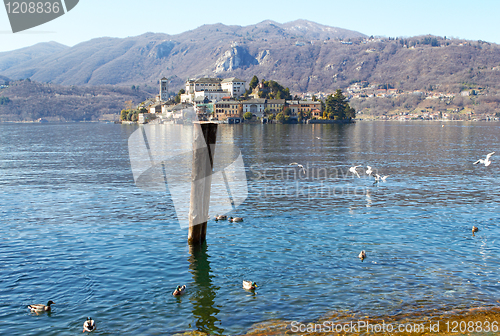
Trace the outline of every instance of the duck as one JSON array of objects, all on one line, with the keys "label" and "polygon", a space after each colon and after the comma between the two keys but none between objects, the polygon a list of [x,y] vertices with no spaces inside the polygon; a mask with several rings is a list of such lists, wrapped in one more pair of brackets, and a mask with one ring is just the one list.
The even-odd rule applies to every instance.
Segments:
[{"label": "duck", "polygon": [[47,303],[47,305],[41,304],[34,304],[28,305],[28,307],[31,311],[32,312],[50,312],[51,310],[51,305],[56,303],[51,300],[50,299]]},{"label": "duck", "polygon": [[243,280],[243,288],[249,290],[253,290],[257,288],[257,284],[255,282]]},{"label": "duck", "polygon": [[472,232],[473,234],[479,231],[479,229],[475,226],[472,227]]},{"label": "duck", "polygon": [[360,260],[362,261],[366,258],[366,254],[364,250],[363,250],[359,253],[358,258],[362,259]]},{"label": "duck", "polygon": [[242,222],[243,220],[243,218],[241,217],[235,217],[230,219],[232,220],[230,221],[235,222]]},{"label": "duck", "polygon": [[96,328],[96,324],[94,320],[90,317],[87,317],[87,320],[84,322],[83,327],[83,332],[88,331],[86,332],[91,332],[95,330]]},{"label": "duck", "polygon": [[177,296],[179,296],[185,293],[186,285],[182,285],[184,286],[177,286],[177,288],[173,291],[172,295]]},{"label": "duck", "polygon": [[218,215],[217,217],[216,215],[216,220],[227,220],[227,216],[225,215]]}]

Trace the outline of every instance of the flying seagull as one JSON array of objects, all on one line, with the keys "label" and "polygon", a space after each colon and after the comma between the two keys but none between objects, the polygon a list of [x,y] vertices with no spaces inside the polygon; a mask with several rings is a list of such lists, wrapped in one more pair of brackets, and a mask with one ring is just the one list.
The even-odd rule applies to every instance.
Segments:
[{"label": "flying seagull", "polygon": [[480,159],[473,163],[474,164],[482,163],[483,164],[486,166],[489,166],[491,164],[490,157],[494,154],[496,153],[494,152],[492,152],[486,155],[486,159]]},{"label": "flying seagull", "polygon": [[366,170],[366,174],[370,176],[372,176],[370,175],[374,172],[373,171],[371,166],[367,166],[368,169]]},{"label": "flying seagull", "polygon": [[356,168],[358,167],[362,167],[358,165],[357,166],[351,167],[349,168],[349,172],[350,172],[354,175],[356,175],[359,179],[360,177],[360,176],[357,171]]}]

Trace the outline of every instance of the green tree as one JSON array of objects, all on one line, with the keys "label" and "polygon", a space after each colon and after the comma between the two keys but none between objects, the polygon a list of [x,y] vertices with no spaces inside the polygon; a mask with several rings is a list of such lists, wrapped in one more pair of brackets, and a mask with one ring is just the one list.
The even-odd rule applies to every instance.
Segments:
[{"label": "green tree", "polygon": [[249,120],[251,120],[253,116],[253,114],[251,112],[247,112],[243,114],[244,119]]},{"label": "green tree", "polygon": [[138,112],[137,110],[133,112],[131,117],[130,121],[137,122],[138,120]]},{"label": "green tree", "polygon": [[303,121],[302,120],[304,119],[304,113],[301,111],[299,111],[298,114],[298,118],[297,118],[299,123]]},{"label": "green tree", "polygon": [[125,121],[127,120],[127,115],[128,117],[129,110],[124,109],[121,111],[120,120]]},{"label": "green tree", "polygon": [[129,110],[128,114],[127,115],[127,119],[128,121],[132,121],[132,117],[134,113],[134,112],[133,110]]},{"label": "green tree", "polygon": [[255,75],[254,75],[251,80],[249,84],[250,91],[251,90],[252,90],[259,84],[259,80],[257,76]]},{"label": "green tree", "polygon": [[342,93],[342,92],[339,88],[334,95],[330,95],[326,98],[325,103],[325,107],[323,115],[324,118],[332,119],[337,120],[351,120],[355,115],[355,110],[350,107],[345,96]]},{"label": "green tree", "polygon": [[276,117],[276,121],[282,123],[284,122],[285,118],[284,114],[281,112],[277,114]]},{"label": "green tree", "polygon": [[355,118],[355,116],[356,112],[354,108],[350,107],[348,103],[345,108],[345,110],[344,114],[346,119],[351,120]]},{"label": "green tree", "polygon": [[285,107],[283,110],[283,112],[282,112],[284,116],[290,116],[292,113],[291,109],[289,107]]},{"label": "green tree", "polygon": [[181,97],[179,97],[183,94],[185,94],[185,90],[184,89],[180,89],[177,95],[176,95],[174,100],[176,104],[179,104],[181,101]]}]

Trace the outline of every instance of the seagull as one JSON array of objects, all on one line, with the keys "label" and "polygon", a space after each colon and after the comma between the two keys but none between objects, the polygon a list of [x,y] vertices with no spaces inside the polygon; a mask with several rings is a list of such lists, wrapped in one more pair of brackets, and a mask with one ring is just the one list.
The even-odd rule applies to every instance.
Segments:
[{"label": "seagull", "polygon": [[384,182],[385,182],[386,178],[390,175],[382,176],[378,175],[380,174],[375,174],[375,182],[379,182],[380,180]]},{"label": "seagull", "polygon": [[351,167],[349,168],[349,172],[350,172],[354,175],[356,175],[359,179],[360,177],[360,176],[356,170],[357,167],[362,167],[358,165],[357,166]]},{"label": "seagull", "polygon": [[490,157],[494,154],[496,153],[494,152],[492,152],[486,155],[486,159],[480,159],[473,163],[474,164],[482,163],[483,164],[486,166],[489,166],[491,164]]},{"label": "seagull", "polygon": [[321,140],[321,138],[319,137],[317,137],[315,138]]},{"label": "seagull", "polygon": [[371,166],[367,166],[368,169],[366,170],[366,174],[370,176],[372,176],[370,175],[374,172],[373,171]]},{"label": "seagull", "polygon": [[302,169],[303,173],[305,174],[306,171],[305,170],[304,166],[295,162],[293,162],[288,165],[297,165],[298,167],[298,168]]},{"label": "seagull", "polygon": [[364,250],[360,252],[358,256],[358,258],[360,258],[362,262],[366,257],[366,254]]}]

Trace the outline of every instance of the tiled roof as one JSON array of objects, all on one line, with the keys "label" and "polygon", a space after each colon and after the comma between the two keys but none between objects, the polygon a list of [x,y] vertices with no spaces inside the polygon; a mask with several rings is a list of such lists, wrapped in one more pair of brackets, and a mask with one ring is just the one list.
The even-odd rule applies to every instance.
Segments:
[{"label": "tiled roof", "polygon": [[200,78],[196,80],[195,79],[195,83],[220,83],[221,81],[221,79],[219,78],[210,78],[206,77],[204,78]]},{"label": "tiled roof", "polygon": [[264,104],[266,101],[266,99],[261,98],[259,99],[255,99],[245,100],[241,102],[244,104]]},{"label": "tiled roof", "polygon": [[221,81],[225,83],[228,82],[244,82],[246,81],[233,77],[231,78],[227,78],[223,80]]}]

